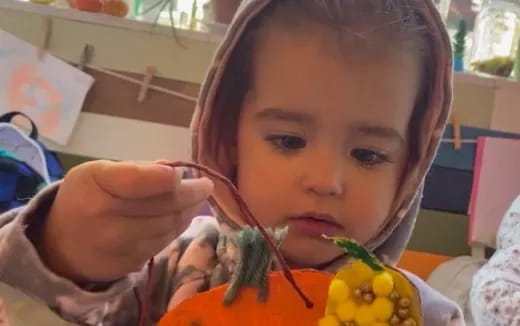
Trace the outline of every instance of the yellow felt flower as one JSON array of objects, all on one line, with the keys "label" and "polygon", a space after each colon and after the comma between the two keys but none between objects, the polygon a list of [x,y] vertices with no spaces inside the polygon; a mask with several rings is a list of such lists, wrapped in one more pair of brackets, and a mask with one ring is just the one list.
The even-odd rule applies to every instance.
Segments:
[{"label": "yellow felt flower", "polygon": [[371,310],[375,317],[378,321],[388,321],[392,315],[394,310],[394,305],[392,301],[385,297],[379,297],[375,299],[371,305]]},{"label": "yellow felt flower", "polygon": [[358,309],[358,305],[353,301],[350,300],[342,303],[337,306],[336,313],[337,317],[343,322],[350,321],[354,320]]},{"label": "yellow felt flower", "polygon": [[335,316],[331,315],[327,315],[319,320],[319,326],[340,326],[340,322],[339,321]]},{"label": "yellow felt flower", "polygon": [[346,300],[350,297],[350,289],[346,282],[343,280],[336,278],[330,284],[328,297],[332,302],[336,302],[337,303],[342,302]]},{"label": "yellow felt flower", "polygon": [[392,277],[389,273],[385,271],[380,273],[375,276],[372,282],[372,287],[373,291],[376,296],[389,296],[392,291],[394,287],[394,282]]},{"label": "yellow felt flower", "polygon": [[366,305],[361,305],[357,311],[356,310],[355,322],[356,322],[358,326],[369,326],[376,321],[371,309],[370,306]]}]

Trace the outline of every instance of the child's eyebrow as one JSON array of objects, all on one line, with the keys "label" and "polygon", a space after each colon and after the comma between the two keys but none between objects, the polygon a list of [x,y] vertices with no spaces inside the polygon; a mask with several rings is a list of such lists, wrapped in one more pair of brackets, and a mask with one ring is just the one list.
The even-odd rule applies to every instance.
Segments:
[{"label": "child's eyebrow", "polygon": [[359,125],[354,128],[354,133],[363,136],[375,137],[380,138],[395,140],[402,144],[406,144],[405,138],[395,129],[391,127],[374,125]]},{"label": "child's eyebrow", "polygon": [[315,119],[311,115],[301,112],[290,110],[283,109],[279,108],[266,108],[255,114],[255,118],[259,120],[276,120],[283,121],[300,123],[305,124],[310,124],[314,123]]},{"label": "child's eyebrow", "polygon": [[[275,108],[266,108],[255,114],[255,119],[260,120],[273,120],[300,123],[308,125],[311,125],[315,123],[315,119],[312,115],[294,110]],[[394,140],[402,144],[406,143],[405,139],[395,128],[386,126],[363,124],[352,127],[354,135],[373,137]]]}]

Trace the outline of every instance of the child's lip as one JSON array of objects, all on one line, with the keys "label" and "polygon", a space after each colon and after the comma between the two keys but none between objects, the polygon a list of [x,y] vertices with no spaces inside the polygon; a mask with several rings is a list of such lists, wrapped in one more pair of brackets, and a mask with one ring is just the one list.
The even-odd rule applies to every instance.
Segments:
[{"label": "child's lip", "polygon": [[330,214],[311,212],[301,214],[293,215],[289,217],[289,225],[291,230],[297,233],[318,237],[320,237],[324,234],[332,236],[333,235],[340,235],[343,233],[344,229],[342,225],[336,222],[336,218]]},{"label": "child's lip", "polygon": [[340,228],[342,228],[342,225],[337,222],[339,220],[332,214],[319,212],[309,211],[310,212],[306,212],[299,214],[292,215],[288,218],[292,220],[297,219],[312,219],[321,222],[329,223],[333,225],[335,225]]}]

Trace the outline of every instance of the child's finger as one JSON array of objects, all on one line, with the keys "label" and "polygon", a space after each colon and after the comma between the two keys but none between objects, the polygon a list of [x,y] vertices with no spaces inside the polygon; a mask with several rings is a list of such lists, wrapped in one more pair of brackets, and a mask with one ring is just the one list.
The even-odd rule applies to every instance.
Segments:
[{"label": "child's finger", "polygon": [[178,212],[180,212],[186,209],[202,202],[206,200],[211,194],[213,192],[214,186],[213,182],[209,179],[205,177],[202,178],[182,180],[180,184],[175,188],[174,195],[174,199],[172,203],[172,207]]},{"label": "child's finger", "polygon": [[93,162],[90,168],[92,179],[99,188],[113,197],[121,199],[139,199],[157,196],[166,193],[172,192],[175,187],[180,181],[179,173],[182,176],[182,169],[177,170],[168,166],[151,163],[143,163],[139,164],[123,162],[119,163],[102,161],[104,162]]},{"label": "child's finger", "polygon": [[213,183],[207,179],[196,179],[184,180],[178,185],[174,191],[156,196],[139,199],[127,199],[115,198],[111,196],[106,198],[105,211],[107,214],[138,218],[139,217],[149,217],[165,215],[172,215],[181,212],[185,209],[202,203],[207,200],[213,189]]},{"label": "child's finger", "polygon": [[[130,218],[122,216],[111,216],[107,217],[115,221],[114,225],[124,225],[124,228],[117,227],[115,232],[124,232],[125,235],[121,234],[121,237],[132,239],[132,241],[143,241],[147,239],[154,241],[153,239],[158,239],[158,240],[167,238],[171,241],[175,238],[187,228],[196,214],[201,208],[203,204],[197,204],[187,208],[181,213],[156,216],[150,216],[146,218]],[[162,249],[161,245],[166,245],[169,243],[158,243],[158,249]]]}]

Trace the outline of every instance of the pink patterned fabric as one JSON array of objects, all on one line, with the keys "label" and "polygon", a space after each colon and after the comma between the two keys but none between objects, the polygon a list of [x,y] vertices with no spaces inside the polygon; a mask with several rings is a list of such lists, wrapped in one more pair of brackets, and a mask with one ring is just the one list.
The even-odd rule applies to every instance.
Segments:
[{"label": "pink patterned fabric", "polygon": [[497,250],[487,264],[480,269],[474,277],[470,298],[471,310],[476,326],[520,326],[520,195],[514,202],[509,210],[504,216],[497,235]]}]

